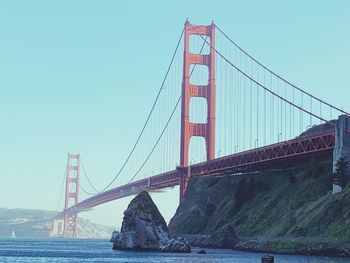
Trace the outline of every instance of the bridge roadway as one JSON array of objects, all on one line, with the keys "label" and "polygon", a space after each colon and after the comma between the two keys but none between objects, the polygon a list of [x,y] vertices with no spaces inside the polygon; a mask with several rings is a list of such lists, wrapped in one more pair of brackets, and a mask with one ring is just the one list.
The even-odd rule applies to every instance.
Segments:
[{"label": "bridge roadway", "polygon": [[313,154],[319,154],[332,153],[335,143],[335,135],[333,130],[329,130],[324,132],[305,136],[301,136],[294,139],[238,153],[208,161],[192,165],[189,168],[185,167],[157,175],[120,186],[96,195],[84,200],[60,213],[56,218],[62,217],[66,214],[72,214],[76,211],[80,212],[88,210],[98,205],[118,199],[136,194],[144,190],[149,191],[154,191],[179,185],[182,178],[187,175],[194,176],[217,176],[225,174],[236,173],[245,170],[257,169],[260,165],[272,164],[277,161],[295,158]]}]

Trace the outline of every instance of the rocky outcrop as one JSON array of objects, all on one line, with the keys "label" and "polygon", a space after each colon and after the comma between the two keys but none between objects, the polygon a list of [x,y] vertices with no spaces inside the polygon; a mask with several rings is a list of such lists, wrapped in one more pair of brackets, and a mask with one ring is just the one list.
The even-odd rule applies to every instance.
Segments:
[{"label": "rocky outcrop", "polygon": [[170,241],[168,229],[165,221],[156,206],[147,192],[142,192],[133,199],[125,211],[122,225],[121,232],[115,232],[112,238],[113,244],[113,249],[117,250],[159,250]]},{"label": "rocky outcrop", "polygon": [[142,192],[133,199],[125,211],[121,231],[119,232],[114,231],[111,240],[114,250],[138,250],[155,251],[178,252],[190,252],[190,246],[183,238],[171,239],[169,233],[166,223],[156,206],[147,192]]},{"label": "rocky outcrop", "polygon": [[183,234],[182,236],[188,240],[189,244],[192,246],[196,247],[215,248],[227,248],[231,249],[240,241],[235,232],[232,226],[228,225],[225,225],[219,229],[213,234],[204,235],[188,234]]},{"label": "rocky outcrop", "polygon": [[163,246],[161,249],[161,251],[166,252],[185,253],[191,253],[191,247],[189,243],[189,242],[186,241],[185,238],[181,237],[177,237],[170,240],[167,245]]},{"label": "rocky outcrop", "polygon": [[196,253],[199,254],[206,254],[206,250],[202,249],[201,249]]}]

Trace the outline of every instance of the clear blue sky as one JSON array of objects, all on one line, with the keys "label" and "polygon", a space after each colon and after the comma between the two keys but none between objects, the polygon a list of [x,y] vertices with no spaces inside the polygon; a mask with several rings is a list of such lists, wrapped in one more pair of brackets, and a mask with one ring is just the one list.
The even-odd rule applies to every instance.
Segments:
[{"label": "clear blue sky", "polygon": [[[0,197],[0,207],[56,209],[67,152],[79,152],[93,182],[101,188],[107,184],[120,166],[137,135],[158,89],[186,17],[196,24],[207,24],[214,20],[226,33],[257,58],[291,81],[303,87],[311,93],[349,110],[350,80],[350,2],[345,0],[330,1],[135,1],[25,1],[8,0],[0,2]],[[97,222],[116,226],[120,225],[122,214],[130,198],[102,206],[83,216]],[[172,216],[178,203],[178,192],[176,188],[165,193],[154,195],[156,201],[167,220]]]}]

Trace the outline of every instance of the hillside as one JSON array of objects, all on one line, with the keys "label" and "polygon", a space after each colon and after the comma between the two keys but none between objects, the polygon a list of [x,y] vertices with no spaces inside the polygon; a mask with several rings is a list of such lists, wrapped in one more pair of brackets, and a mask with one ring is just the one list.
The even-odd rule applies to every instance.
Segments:
[{"label": "hillside", "polygon": [[[0,237],[9,237],[13,231],[15,232],[17,237],[47,237],[52,236],[51,230],[53,222],[50,219],[57,213],[53,211],[38,210],[20,209],[10,209],[0,208]],[[93,223],[86,219],[79,217],[78,233],[79,237],[90,238],[109,238],[114,228],[108,226],[100,225]]]},{"label": "hillside", "polygon": [[[326,244],[335,246],[347,244],[350,239],[350,189],[348,188],[340,194],[331,195],[331,158],[327,159],[312,159],[297,163],[288,163],[289,167],[282,169],[268,170],[247,174],[209,178],[192,178],[183,201],[177,210],[169,225],[169,229],[173,235],[189,235],[194,244],[205,246],[234,247],[241,249],[269,251],[292,252],[296,249],[314,245]],[[227,233],[227,229],[231,231],[231,236],[238,236],[229,240],[221,235],[223,231]],[[226,242],[220,242],[224,238]]]}]

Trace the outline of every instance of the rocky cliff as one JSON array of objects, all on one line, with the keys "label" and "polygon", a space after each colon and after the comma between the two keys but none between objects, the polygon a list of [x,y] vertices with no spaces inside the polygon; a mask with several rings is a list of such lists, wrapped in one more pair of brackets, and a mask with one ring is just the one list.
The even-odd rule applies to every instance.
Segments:
[{"label": "rocky cliff", "polygon": [[[175,215],[170,222],[169,229],[172,235],[186,235],[191,238],[193,243],[197,245],[223,247],[233,247],[249,250],[291,252],[298,252],[298,248],[309,248],[312,254],[312,248],[327,244],[330,249],[340,244],[347,244],[350,240],[350,188],[336,195],[331,195],[331,181],[330,177],[332,165],[330,157],[321,159],[311,159],[293,163],[289,162],[287,167],[254,172],[255,173],[209,178],[192,178],[183,201],[178,208]],[[322,246],[326,251],[327,247]]]}]

